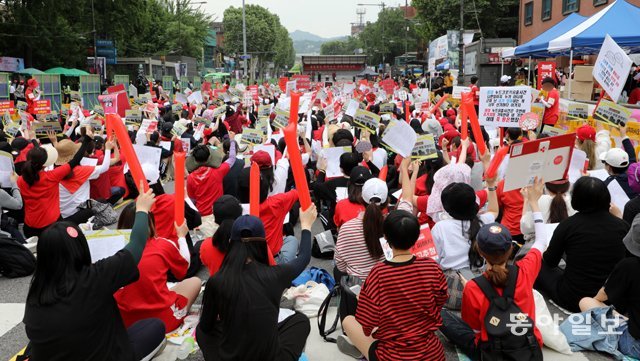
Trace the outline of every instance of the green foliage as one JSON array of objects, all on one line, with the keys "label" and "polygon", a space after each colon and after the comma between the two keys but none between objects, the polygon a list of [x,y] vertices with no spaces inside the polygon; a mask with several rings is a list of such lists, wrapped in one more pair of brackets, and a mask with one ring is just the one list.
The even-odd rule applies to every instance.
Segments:
[{"label": "green foliage", "polygon": [[405,50],[405,45],[408,52],[415,51],[417,42],[420,37],[416,30],[416,26],[404,19],[404,12],[399,8],[388,8],[380,12],[376,22],[368,23],[360,34],[356,37],[350,37],[343,41],[333,41],[322,44],[321,54],[326,55],[346,55],[353,54],[356,49],[362,48],[369,57],[367,61],[371,64],[377,64],[382,63],[383,57],[386,63],[392,62],[394,57],[404,54]]},{"label": "green foliage", "polygon": [[[42,69],[58,66],[83,68],[86,64],[87,50],[93,47],[92,0],[4,0],[5,6],[0,25],[0,49],[4,50],[2,55],[24,57],[26,65]],[[200,58],[203,44],[211,21],[210,17],[193,6],[189,6],[190,0],[116,0],[102,1],[94,0],[95,26],[98,39],[114,40],[119,56],[130,57],[144,57],[160,55],[182,55]]]},{"label": "green foliage", "polygon": [[[465,0],[464,5],[464,29],[480,29],[484,38],[500,37],[517,38],[518,22],[519,0]],[[460,26],[460,0],[413,0],[412,4],[418,11],[418,18],[421,24],[419,31],[424,38],[433,39],[446,34],[446,30],[458,30]]]},{"label": "green foliage", "polygon": [[[245,10],[247,51],[263,65],[265,61],[273,61],[277,69],[287,69],[292,66],[295,60],[295,53],[292,41],[289,36],[287,29],[281,24],[278,16],[269,12],[266,8],[258,5],[246,5]],[[231,54],[243,54],[242,8],[230,7],[225,10],[223,22],[225,33],[225,52]]]}]

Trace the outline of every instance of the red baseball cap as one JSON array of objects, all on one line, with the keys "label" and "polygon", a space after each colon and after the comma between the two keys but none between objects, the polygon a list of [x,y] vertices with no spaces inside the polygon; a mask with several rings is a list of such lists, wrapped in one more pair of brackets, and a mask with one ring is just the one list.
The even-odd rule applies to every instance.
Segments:
[{"label": "red baseball cap", "polygon": [[582,125],[577,129],[576,134],[579,140],[583,141],[588,139],[594,141],[596,140],[596,129],[589,125]]},{"label": "red baseball cap", "polygon": [[251,161],[252,161],[258,164],[258,165],[261,169],[265,168],[269,168],[273,166],[272,165],[271,156],[266,152],[262,150],[255,152],[251,157]]}]

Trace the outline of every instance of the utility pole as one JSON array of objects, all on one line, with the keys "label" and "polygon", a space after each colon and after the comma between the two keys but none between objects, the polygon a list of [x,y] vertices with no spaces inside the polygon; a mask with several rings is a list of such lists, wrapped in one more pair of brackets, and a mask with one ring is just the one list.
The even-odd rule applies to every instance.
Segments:
[{"label": "utility pole", "polygon": [[243,34],[243,53],[244,57],[243,61],[244,69],[244,77],[247,78],[247,85],[248,83],[247,60],[247,52],[246,33],[246,29],[245,8],[245,0],[243,0],[242,3],[242,12]]},{"label": "utility pole", "polygon": [[377,4],[367,3],[360,3],[356,5],[359,6],[376,6],[381,7],[381,12],[378,17],[378,19],[381,23],[382,37],[382,59],[383,71],[384,73],[385,63],[385,31],[384,22],[382,19],[385,10],[386,4],[382,2]]},{"label": "utility pole", "polygon": [[95,72],[98,73],[97,68],[98,70],[97,61],[97,34],[95,22],[94,0],[91,0],[92,20],[92,24],[93,30],[92,28],[93,36],[93,47],[94,65]]},{"label": "utility pole", "polygon": [[458,85],[464,85],[464,80],[463,61],[464,43],[463,39],[464,27],[464,0],[460,0],[460,26],[459,35],[458,48],[459,52],[458,57]]}]

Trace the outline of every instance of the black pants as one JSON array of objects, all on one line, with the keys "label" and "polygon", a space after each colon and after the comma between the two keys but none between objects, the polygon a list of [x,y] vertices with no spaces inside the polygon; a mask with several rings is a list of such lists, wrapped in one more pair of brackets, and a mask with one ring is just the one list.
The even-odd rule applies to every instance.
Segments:
[{"label": "black pants", "polygon": [[85,223],[94,215],[92,210],[87,208],[81,208],[77,210],[77,212],[70,216],[64,219],[64,221],[68,221],[76,224],[77,225],[84,223]]},{"label": "black pants", "polygon": [[127,329],[127,331],[132,349],[133,349],[136,360],[150,360],[153,355],[159,351],[161,346],[165,340],[165,328],[164,324],[160,319],[154,318],[150,318],[148,319],[144,319],[133,324]]},{"label": "black pants", "polygon": [[534,288],[540,292],[544,296],[551,299],[560,306],[572,312],[580,312],[578,305],[571,305],[566,302],[560,293],[559,285],[564,275],[564,271],[557,267],[552,267],[548,265],[543,261],[537,278],[534,284]]},{"label": "black pants", "polygon": [[[278,324],[279,353],[276,357],[276,361],[298,361],[305,346],[307,338],[310,332],[310,323],[308,317],[301,313],[298,312]],[[208,333],[204,333],[198,326],[197,333],[197,338],[205,360],[219,360],[219,344],[220,340]],[[243,345],[240,347],[251,347],[251,345]],[[243,327],[239,324],[238,327]]]},{"label": "black pants", "polygon": [[475,333],[469,325],[460,318],[446,309],[442,309],[441,313],[443,324],[440,328],[440,331],[455,345],[472,360],[480,360],[480,353],[475,341]]},{"label": "black pants", "polygon": [[111,197],[106,201],[112,205],[115,205],[125,193],[125,189],[121,187],[111,187]]},{"label": "black pants", "polygon": [[[23,232],[26,238],[34,237],[39,237],[42,232],[47,228],[51,225],[48,225],[41,228],[37,228],[31,227],[24,223],[23,228]],[[61,216],[57,221],[61,221],[62,220]]]}]

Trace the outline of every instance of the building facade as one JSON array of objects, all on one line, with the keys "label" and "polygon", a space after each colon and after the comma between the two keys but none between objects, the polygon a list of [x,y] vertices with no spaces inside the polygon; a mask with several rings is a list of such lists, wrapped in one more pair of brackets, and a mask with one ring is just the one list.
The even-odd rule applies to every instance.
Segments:
[{"label": "building facade", "polygon": [[[591,16],[611,4],[615,0],[520,0],[519,33],[518,44],[523,44],[534,38],[559,22],[572,13],[576,12],[584,16]],[[625,0],[628,2],[640,7],[640,0]]]}]

